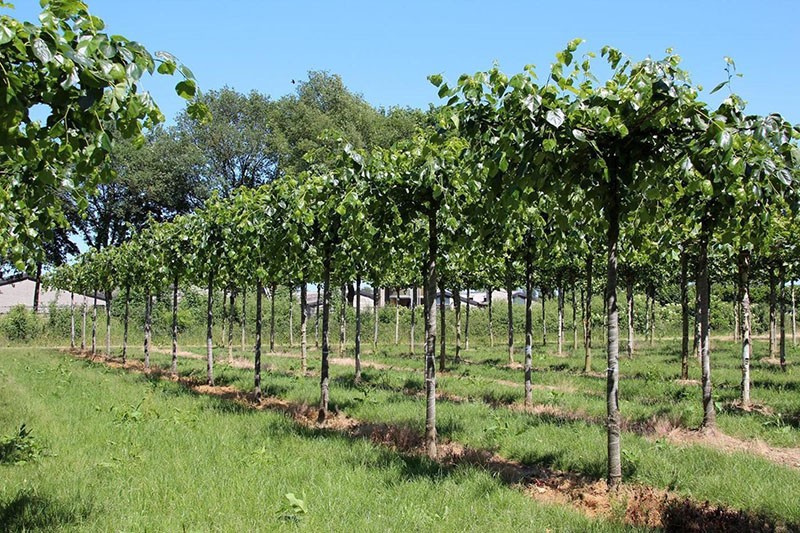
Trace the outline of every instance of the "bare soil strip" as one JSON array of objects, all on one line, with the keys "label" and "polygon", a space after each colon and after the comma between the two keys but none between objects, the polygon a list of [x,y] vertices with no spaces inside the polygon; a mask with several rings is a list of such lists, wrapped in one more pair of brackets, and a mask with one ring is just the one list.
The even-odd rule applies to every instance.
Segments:
[{"label": "bare soil strip", "polygon": [[[465,464],[485,469],[535,500],[549,504],[569,505],[591,517],[618,522],[637,527],[662,528],[668,531],[729,532],[794,531],[800,529],[800,524],[777,522],[768,517],[698,501],[667,491],[643,485],[623,483],[619,489],[610,492],[605,482],[574,473],[563,472],[539,465],[528,465],[501,457],[489,450],[468,447],[456,442],[441,442],[437,463],[445,469]],[[272,397],[257,400],[250,394],[229,386],[209,386],[196,379],[171,377],[160,366],[145,370],[141,361],[131,360],[124,365],[117,359],[106,360],[72,352],[77,357],[113,367],[147,374],[178,382],[198,394],[211,395],[250,408],[260,410],[267,409],[283,413],[308,430],[342,434],[355,438],[362,438],[387,447],[405,456],[424,456],[423,436],[418,429],[402,425],[362,422],[341,413],[332,413],[320,424],[317,409],[304,404],[298,404]]]}]

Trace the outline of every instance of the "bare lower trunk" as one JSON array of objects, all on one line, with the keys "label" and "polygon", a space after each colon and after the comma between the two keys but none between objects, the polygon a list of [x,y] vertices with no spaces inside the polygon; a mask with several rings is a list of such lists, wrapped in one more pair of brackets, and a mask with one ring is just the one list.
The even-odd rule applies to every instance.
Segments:
[{"label": "bare lower trunk", "polygon": [[329,325],[331,296],[330,291],[331,271],[330,258],[327,254],[323,263],[323,294],[322,317],[322,345],[320,379],[320,408],[318,418],[320,421],[324,421],[328,414],[329,392],[329,362],[330,344]]},{"label": "bare lower trunk", "polygon": [[439,301],[440,323],[440,328],[441,330],[440,337],[439,371],[443,373],[446,369],[446,325],[445,302],[445,297],[444,280],[442,279],[439,283],[439,287],[440,297]]},{"label": "bare lower trunk", "polygon": [[525,345],[524,352],[525,356],[524,363],[524,386],[525,392],[524,405],[529,408],[532,404],[532,346],[533,332],[532,313],[533,293],[532,270],[532,257],[528,246],[526,246],[525,271],[525,291],[526,296],[525,303]]},{"label": "bare lower trunk", "polygon": [[91,344],[91,354],[93,358],[96,354],[97,334],[97,305],[98,291],[96,290],[94,291],[93,302],[92,327]]},{"label": "bare lower trunk", "polygon": [[557,298],[558,317],[557,334],[557,352],[560,356],[563,350],[564,330],[564,291],[562,286],[557,288],[558,293]]},{"label": "bare lower trunk", "polygon": [[229,364],[233,362],[233,339],[234,319],[236,306],[235,305],[235,289],[231,287],[229,298],[229,303],[227,321],[227,355]]},{"label": "bare lower trunk", "polygon": [[126,286],[125,295],[124,311],[123,326],[123,335],[122,358],[122,362],[124,366],[127,360],[128,329],[129,325],[129,310],[130,290],[130,286]]},{"label": "bare lower trunk", "polygon": [[82,318],[81,341],[81,351],[84,351],[86,348],[86,341],[87,319],[87,299],[85,295],[83,299],[82,310]]},{"label": "bare lower trunk", "polygon": [[507,322],[508,340],[507,344],[508,348],[508,359],[509,363],[513,363],[514,357],[514,338],[513,315],[513,293],[512,262],[509,257],[506,261],[506,268],[507,272],[506,281],[507,305]]},{"label": "bare lower trunk", "polygon": [[242,291],[242,305],[240,318],[241,334],[241,338],[240,349],[244,355],[246,343],[246,297],[247,291],[245,286]]},{"label": "bare lower trunk", "polygon": [[689,340],[689,312],[688,289],[688,255],[685,249],[681,253],[680,261],[681,265],[680,278],[680,293],[682,334],[681,351],[681,379],[688,380]]},{"label": "bare lower trunk", "polygon": [[493,323],[493,304],[492,300],[493,296],[493,292],[491,288],[488,291],[488,302],[487,300],[488,308],[488,331],[490,343],[490,347],[494,348]]},{"label": "bare lower trunk", "polygon": [[209,270],[207,290],[207,321],[206,340],[207,372],[207,384],[213,386],[214,382],[213,366],[214,362],[213,357],[213,291],[214,273],[213,268]]},{"label": "bare lower trunk", "polygon": [[227,338],[226,330],[228,313],[227,308],[227,286],[223,290],[222,299],[221,304],[222,302],[221,317],[220,323],[221,329],[221,334],[220,338],[221,342],[220,346],[223,346],[225,341]]},{"label": "bare lower trunk", "polygon": [[173,376],[177,374],[178,326],[178,274],[176,273],[173,278],[172,319],[172,350],[171,373]]},{"label": "bare lower trunk", "polygon": [[262,300],[264,289],[263,284],[259,278],[256,287],[256,306],[255,329],[254,358],[254,393],[256,400],[260,400],[262,396],[261,381],[262,330]]},{"label": "bare lower trunk", "polygon": [[466,294],[467,301],[466,306],[465,324],[464,337],[464,349],[469,351],[469,336],[470,314],[470,306],[471,308],[470,299],[470,289],[467,287]]},{"label": "bare lower trunk", "polygon": [[738,272],[739,276],[738,285],[738,301],[741,305],[742,313],[741,326],[742,344],[741,348],[742,366],[741,397],[742,406],[749,406],[750,402],[750,388],[751,384],[750,373],[751,345],[751,312],[749,282],[750,254],[749,250],[743,250],[739,253],[738,260]]},{"label": "bare lower trunk", "polygon": [[577,312],[576,291],[573,285],[571,293],[572,320],[572,330],[573,334],[572,351],[576,352],[578,348],[578,333]]},{"label": "bare lower trunk", "polygon": [[429,247],[424,281],[426,294],[425,301],[426,338],[425,373],[426,395],[426,407],[425,440],[427,455],[431,458],[437,458],[436,405],[436,376],[435,359],[436,337],[436,313],[435,306],[436,280],[436,259],[438,244],[437,235],[436,218],[435,213],[429,216]]},{"label": "bare lower trunk", "polygon": [[395,346],[399,346],[399,326],[400,322],[399,318],[400,300],[400,290],[398,287],[396,290],[395,321],[395,338],[394,342]]},{"label": "bare lower trunk", "polygon": [[709,340],[710,336],[709,321],[709,299],[710,293],[708,259],[708,231],[701,234],[698,262],[698,282],[697,289],[699,293],[700,309],[700,327],[701,331],[700,338],[702,377],[702,391],[704,415],[702,426],[706,429],[715,429],[716,424],[715,417],[715,408],[712,397],[712,389]]},{"label": "bare lower trunk", "polygon": [[361,305],[361,279],[359,275],[356,280],[356,292],[355,296],[356,314],[355,345],[354,349],[355,369],[355,381],[358,382],[361,380]]},{"label": "bare lower trunk", "polygon": [[462,327],[461,318],[461,311],[460,288],[455,288],[453,292],[454,310],[456,326],[455,352],[455,356],[454,360],[456,364],[460,364],[461,360]]},{"label": "bare lower trunk", "polygon": [[634,309],[633,286],[633,277],[629,275],[625,277],[626,285],[627,313],[627,330],[628,335],[627,350],[627,355],[629,359],[633,359],[634,349]]},{"label": "bare lower trunk", "polygon": [[[732,305],[733,317],[733,338],[734,342],[738,342],[740,339],[741,326],[740,319],[740,304],[741,300],[734,300]],[[736,288],[736,292],[737,296],[741,292],[737,281]]]},{"label": "bare lower trunk", "polygon": [[699,285],[699,268],[695,273],[695,313],[694,332],[693,349],[696,357],[700,362],[702,355],[701,331],[700,310],[700,293],[698,289]]},{"label": "bare lower trunk", "polygon": [[41,283],[42,263],[38,262],[37,264],[35,282],[34,292],[32,306],[33,312],[34,314],[38,313],[39,309]]},{"label": "bare lower trunk", "polygon": [[373,287],[373,352],[377,351],[378,342],[379,336],[379,307],[378,303],[379,295],[379,287]]},{"label": "bare lower trunk", "polygon": [[346,318],[347,296],[347,287],[344,283],[341,287],[341,305],[339,309],[339,344],[338,353],[340,358],[344,357],[346,340]]},{"label": "bare lower trunk", "polygon": [[149,287],[146,291],[145,300],[145,313],[144,336],[144,365],[145,369],[149,369],[150,367],[151,332],[152,320],[152,297]]},{"label": "bare lower trunk", "polygon": [[786,372],[786,329],[785,325],[786,309],[786,298],[785,267],[782,263],[779,270],[779,315],[779,352],[780,364],[782,371]]},{"label": "bare lower trunk", "polygon": [[619,235],[619,184],[615,172],[609,172],[610,178],[610,186],[609,203],[607,216],[608,224],[608,246],[607,279],[605,298],[607,311],[607,378],[606,391],[607,413],[608,483],[609,488],[615,489],[619,486],[622,477],[621,464],[621,445],[620,441],[621,425],[621,418],[619,406],[619,342],[618,309],[616,296],[617,282],[617,250]]},{"label": "bare lower trunk", "polygon": [[585,357],[584,368],[584,372],[591,372],[592,366],[591,360],[592,356],[591,350],[592,348],[592,320],[591,307],[592,297],[593,257],[590,252],[586,260],[586,292],[584,330],[585,331],[584,346]]},{"label": "bare lower trunk", "polygon": [[315,317],[314,335],[315,339],[315,347],[319,348],[319,321],[320,307],[321,297],[320,284],[317,284],[316,291]]},{"label": "bare lower trunk", "polygon": [[769,351],[770,357],[775,357],[777,354],[777,327],[776,322],[777,308],[777,297],[775,268],[772,266],[769,267]]},{"label": "bare lower trunk", "polygon": [[547,345],[547,334],[546,311],[546,300],[545,291],[543,287],[541,290],[541,307],[542,329],[542,345],[545,346]]},{"label": "bare lower trunk", "polygon": [[269,345],[270,353],[275,353],[275,305],[277,289],[277,283],[272,283],[270,288],[271,292],[271,296],[270,303],[271,307],[270,314],[270,334]]},{"label": "bare lower trunk", "polygon": [[300,299],[301,321],[301,372],[305,373],[307,370],[307,293],[307,286],[304,279],[300,287]]},{"label": "bare lower trunk", "polygon": [[75,311],[74,292],[70,291],[70,348],[74,350],[76,346],[76,336],[75,315]]},{"label": "bare lower trunk", "polygon": [[411,311],[410,324],[409,352],[411,354],[415,354],[415,336],[416,314],[417,286],[413,285],[411,290],[410,311]]},{"label": "bare lower trunk", "polygon": [[289,286],[288,289],[288,295],[289,315],[288,319],[289,341],[289,347],[293,348],[294,344],[293,331],[293,312],[294,308],[293,303],[293,287]]},{"label": "bare lower trunk", "polygon": [[106,297],[106,344],[106,348],[105,352],[107,357],[111,357],[111,313],[112,297],[111,295],[112,291],[108,290]]},{"label": "bare lower trunk", "polygon": [[654,342],[656,327],[656,307],[657,303],[656,296],[656,291],[655,287],[652,287],[651,299],[650,318],[650,332],[649,345],[653,346]]},{"label": "bare lower trunk", "polygon": [[790,283],[791,303],[791,311],[792,333],[792,347],[796,346],[796,335],[797,331],[796,324],[796,308],[795,291],[794,280],[792,279]]},{"label": "bare lower trunk", "polygon": [[645,329],[644,336],[646,341],[649,341],[650,337],[651,326],[650,321],[650,316],[651,297],[650,292],[648,286],[645,289],[645,307],[644,311],[645,323]]}]

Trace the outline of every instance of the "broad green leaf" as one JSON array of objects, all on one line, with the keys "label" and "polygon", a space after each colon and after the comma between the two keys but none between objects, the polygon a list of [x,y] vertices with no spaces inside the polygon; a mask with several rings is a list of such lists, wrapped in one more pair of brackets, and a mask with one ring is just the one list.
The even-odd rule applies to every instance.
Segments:
[{"label": "broad green leaf", "polygon": [[546,113],[545,120],[555,128],[559,128],[563,123],[565,119],[565,113],[560,109],[556,109],[554,110],[550,110]]}]

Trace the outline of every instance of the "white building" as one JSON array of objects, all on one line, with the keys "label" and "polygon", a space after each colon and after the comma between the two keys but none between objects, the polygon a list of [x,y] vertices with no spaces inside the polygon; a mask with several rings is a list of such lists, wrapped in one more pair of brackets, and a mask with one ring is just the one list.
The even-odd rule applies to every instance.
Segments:
[{"label": "white building", "polygon": [[[0,314],[5,314],[15,306],[23,305],[29,310],[33,309],[36,279],[26,275],[19,275],[0,280]],[[38,312],[47,312],[53,301],[57,307],[70,307],[70,292],[50,289],[40,284]],[[86,296],[75,294],[75,306],[83,305],[84,297],[87,305],[91,305],[93,301],[93,295]],[[98,294],[98,307],[105,307],[105,301],[103,294]]]}]

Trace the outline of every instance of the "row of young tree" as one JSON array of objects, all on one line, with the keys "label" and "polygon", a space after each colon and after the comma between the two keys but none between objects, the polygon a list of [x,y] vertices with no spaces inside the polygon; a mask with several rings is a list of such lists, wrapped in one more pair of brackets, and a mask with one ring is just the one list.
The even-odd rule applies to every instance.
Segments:
[{"label": "row of young tree", "polygon": [[[626,292],[629,356],[633,348],[633,291],[636,284],[650,289],[664,272],[680,272],[683,375],[688,369],[691,310],[688,286],[695,284],[695,310],[702,367],[703,428],[716,427],[712,392],[709,315],[712,269],[737,281],[742,351],[742,402],[749,402],[751,342],[750,280],[757,267],[767,272],[783,303],[785,280],[795,278],[798,255],[794,227],[797,208],[798,130],[778,115],[746,116],[743,101],[732,93],[714,110],[702,101],[675,54],[636,62],[609,46],[599,52],[607,64],[595,69],[595,54],[580,52],[577,39],[560,52],[542,84],[532,66],[509,78],[496,68],[461,78],[452,86],[436,75],[431,80],[447,103],[433,113],[435,125],[389,147],[358,151],[344,139],[331,137],[307,155],[307,168],[283,172],[259,188],[238,187],[228,198],[211,197],[199,211],[150,225],[122,245],[86,254],[77,264],[56,271],[54,284],[68,290],[96,290],[127,295],[132,286],[151,294],[171,285],[175,310],[180,283],[207,288],[207,378],[213,384],[213,296],[216,288],[226,288],[232,295],[248,286],[256,288],[255,393],[261,392],[261,299],[265,287],[298,286],[304,304],[309,283],[322,286],[320,420],[327,416],[329,400],[330,305],[333,288],[366,280],[374,287],[421,286],[425,336],[426,446],[429,455],[436,456],[436,392],[437,328],[444,328],[445,306],[435,306],[437,290],[477,287],[525,287],[524,378],[526,406],[532,402],[533,288],[556,295],[561,310],[568,290],[580,287],[584,328],[585,369],[592,370],[591,315],[586,308],[597,288],[591,283],[605,255],[604,305],[606,312],[608,482],[613,488],[621,481],[619,383],[619,288]],[[306,314],[301,314],[301,358],[306,359]],[[440,336],[439,370],[446,368],[444,339]],[[605,83],[594,77],[595,70],[611,70]],[[729,79],[711,92],[729,87],[734,65],[728,61]],[[145,322],[145,354],[148,358],[149,324]],[[509,328],[509,358],[513,357],[513,330]],[[173,372],[178,348],[173,340]],[[356,379],[360,371],[357,347]]]}]

